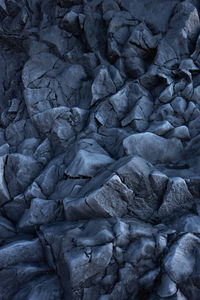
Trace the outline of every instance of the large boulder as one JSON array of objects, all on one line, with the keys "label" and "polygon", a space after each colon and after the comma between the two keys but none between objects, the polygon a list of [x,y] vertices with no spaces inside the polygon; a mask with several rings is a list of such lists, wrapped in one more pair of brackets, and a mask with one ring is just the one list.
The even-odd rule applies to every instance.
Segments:
[{"label": "large boulder", "polygon": [[180,140],[175,138],[171,139],[168,139],[161,137],[149,132],[141,133],[131,135],[125,139],[124,138],[123,144],[126,154],[131,155],[138,155],[151,162],[156,163],[163,163],[176,161],[180,160],[183,150],[183,146]]}]

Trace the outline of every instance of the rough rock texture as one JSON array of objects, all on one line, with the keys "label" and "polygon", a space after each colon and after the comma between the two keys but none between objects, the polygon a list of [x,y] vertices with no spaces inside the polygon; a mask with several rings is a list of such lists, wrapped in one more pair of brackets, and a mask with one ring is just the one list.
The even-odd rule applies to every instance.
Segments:
[{"label": "rough rock texture", "polygon": [[200,295],[200,38],[199,1],[194,0],[0,0],[0,235],[0,300],[200,300]]}]

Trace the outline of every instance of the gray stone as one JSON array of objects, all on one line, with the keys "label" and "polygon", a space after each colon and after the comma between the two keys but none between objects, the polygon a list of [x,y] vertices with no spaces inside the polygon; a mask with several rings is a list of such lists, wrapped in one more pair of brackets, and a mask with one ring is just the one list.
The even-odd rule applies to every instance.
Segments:
[{"label": "gray stone", "polygon": [[5,168],[6,158],[8,157],[4,156],[1,156],[0,159],[1,172],[0,173],[1,174],[0,179],[0,200],[1,206],[11,200],[5,179]]},{"label": "gray stone", "polygon": [[154,286],[155,281],[157,278],[160,272],[160,268],[157,268],[157,269],[150,271],[145,274],[139,279],[139,283],[142,289],[143,288],[148,289],[152,288],[153,284]]},{"label": "gray stone", "polygon": [[[191,119],[195,118],[195,111],[197,111],[197,108],[195,104],[194,104],[191,100],[188,104],[186,111],[184,113],[184,117],[187,122],[193,120]],[[197,115],[196,116],[197,118]]]},{"label": "gray stone", "polygon": [[28,202],[34,198],[39,198],[44,199],[47,197],[42,193],[41,189],[38,184],[34,181],[26,190],[24,194],[25,197]]},{"label": "gray stone", "polygon": [[149,132],[151,132],[157,135],[162,136],[164,135],[174,128],[168,121],[153,121],[155,122],[151,123],[147,130]]},{"label": "gray stone", "polygon": [[198,216],[192,215],[194,216],[189,216],[185,219],[184,230],[186,232],[199,233],[200,231],[200,217]]},{"label": "gray stone", "polygon": [[46,135],[47,137],[50,132],[52,136],[48,136],[52,139],[53,135],[57,139],[62,143],[63,143],[69,139],[69,138],[73,137],[75,133],[80,131],[83,128],[85,120],[87,116],[87,111],[82,109],[76,108],[68,109],[70,108],[64,107],[57,107],[59,108],[54,108],[50,110],[45,111],[45,112],[34,115],[33,119],[40,132]]},{"label": "gray stone", "polygon": [[142,237],[142,238],[138,240],[135,242],[131,243],[126,252],[125,255],[126,260],[132,264],[132,265],[136,264],[139,260],[144,260],[152,257],[154,253],[155,243],[153,240],[154,239],[146,238]]},{"label": "gray stone", "polygon": [[128,224],[127,224],[124,222],[120,220],[118,220],[114,227],[114,231],[116,236],[116,245],[120,247],[124,247],[128,245],[126,244],[129,244],[129,228]]},{"label": "gray stone", "polygon": [[188,58],[189,59],[183,59],[180,64],[179,67],[180,70],[189,70],[191,72],[197,72],[199,70],[197,66],[194,64],[193,60]]},{"label": "gray stone", "polygon": [[133,242],[138,239],[142,237],[151,238],[152,238],[153,234],[153,227],[148,223],[147,223],[135,218],[130,218],[132,219],[127,219],[126,221],[129,225],[130,234],[129,232],[130,242]]},{"label": "gray stone", "polygon": [[117,173],[121,179],[126,185],[130,189],[134,191],[135,195],[130,207],[134,213],[142,219],[147,220],[152,216],[153,212],[153,208],[156,208],[158,204],[158,197],[154,194],[150,183],[149,176],[153,169],[154,169],[152,165],[140,157],[135,156],[130,159],[116,170]]},{"label": "gray stone", "polygon": [[[24,285],[27,287],[28,283],[34,281],[34,278],[37,278],[37,276],[41,276],[46,274],[49,270],[48,266],[43,265],[39,266],[40,265],[32,265],[27,264],[25,265],[13,266],[6,269],[4,269],[0,271],[1,284],[0,290],[2,299],[3,298],[8,299],[13,299],[13,298],[20,288]],[[21,299],[20,297],[17,299]],[[12,285],[12,290],[11,288]]]},{"label": "gray stone", "polygon": [[200,141],[200,73],[200,25],[198,13],[200,6],[198,0],[183,1],[173,0],[57,0],[29,1],[0,0],[0,154],[1,164],[0,211],[0,300],[46,299],[51,300],[96,300],[137,300],[145,298],[151,300],[169,298],[173,300],[190,299],[199,300],[200,290],[199,278],[200,270],[199,230],[200,200],[199,151]]},{"label": "gray stone", "polygon": [[75,249],[70,252],[66,253],[64,259],[65,259],[65,263],[68,265],[70,276],[72,288],[75,288],[80,286],[80,285],[84,286],[90,279],[98,274],[102,274],[102,276],[105,269],[108,265],[112,256],[112,250],[113,246],[110,242],[109,244],[97,247],[94,247],[91,252],[92,257],[91,262],[89,262],[89,258],[84,251],[79,250],[79,252]]},{"label": "gray stone", "polygon": [[110,97],[109,100],[109,101],[113,107],[115,111],[120,119],[124,117],[125,113],[127,113],[128,107],[128,94],[129,90],[127,85],[126,87],[123,88],[115,94]]},{"label": "gray stone", "polygon": [[48,196],[53,193],[54,190],[57,182],[58,180],[58,167],[55,165],[57,164],[49,164],[42,174],[36,179],[37,184],[40,186],[41,190],[42,193],[46,196]]},{"label": "gray stone", "polygon": [[25,136],[25,121],[23,120],[21,120],[15,123],[12,123],[6,128],[5,135],[7,141],[10,146],[16,146],[24,140]]},{"label": "gray stone", "polygon": [[153,103],[148,97],[144,96],[138,100],[138,101],[131,112],[123,119],[121,123],[123,127],[133,122],[134,126],[134,127],[137,131],[141,132],[147,129],[148,125],[148,120],[150,115],[151,115],[153,108]]},{"label": "gray stone", "polygon": [[3,239],[11,237],[15,235],[16,234],[15,229],[13,225],[10,221],[3,217],[0,217],[0,238]]},{"label": "gray stone", "polygon": [[18,222],[20,218],[21,218],[27,207],[27,203],[25,202],[24,195],[20,194],[18,196],[14,197],[14,199],[6,204],[4,204],[3,209],[6,215],[9,219],[10,220],[14,222]]},{"label": "gray stone", "polygon": [[94,153],[90,146],[94,143],[91,139],[91,143],[90,145],[90,140],[85,140],[86,144],[89,146],[85,145],[84,148],[79,150],[71,163],[67,168],[65,171],[65,174],[71,177],[79,177],[83,176],[88,177],[93,177],[97,173],[99,169],[104,167],[114,162],[114,160],[100,147],[94,147]]},{"label": "gray stone", "polygon": [[161,106],[160,106],[157,112],[157,117],[161,116],[160,117],[164,120],[167,120],[173,125],[170,121],[170,118],[168,117],[172,117],[174,115],[174,111],[171,105],[168,103],[169,104],[165,104]]},{"label": "gray stone", "polygon": [[23,288],[17,293],[15,295],[12,300],[18,300],[16,299],[22,300],[23,298],[30,299],[36,299],[40,300],[45,299],[49,299],[54,296],[54,299],[61,299],[63,296],[63,290],[59,281],[58,277],[55,275],[46,275],[41,277],[37,280],[30,282]]},{"label": "gray stone", "polygon": [[189,191],[185,182],[181,177],[174,177],[169,180],[166,192],[165,193],[163,200],[163,202],[160,207],[158,213],[159,217],[162,218],[169,216],[176,211],[178,211],[191,208],[193,204],[192,198],[193,200],[193,198]]},{"label": "gray stone", "polygon": [[19,105],[20,103],[18,99],[15,98],[11,100],[11,104],[8,110],[9,113],[17,113],[19,108]]},{"label": "gray stone", "polygon": [[145,68],[143,60],[138,57],[130,57],[125,59],[125,65],[128,73],[134,78],[138,78],[139,77],[145,73]]},{"label": "gray stone", "polygon": [[115,85],[117,90],[119,90],[121,87],[122,89],[122,87],[124,83],[124,77],[125,77],[123,73],[122,75],[120,71],[122,70],[119,71],[118,68],[111,64],[109,67],[109,71],[114,84]]},{"label": "gray stone", "polygon": [[141,133],[131,135],[125,139],[124,138],[123,144],[126,154],[130,155],[138,155],[152,162],[165,162],[170,161],[168,162],[179,160],[181,157],[183,149],[182,143],[176,138],[170,139],[166,139],[149,132]]},{"label": "gray stone", "polygon": [[70,37],[68,33],[60,29],[57,25],[52,25],[54,26],[49,26],[46,28],[40,31],[40,37],[41,41],[47,43],[47,45],[49,45],[53,46],[56,50],[58,55],[62,56],[66,53],[69,48],[69,37]]},{"label": "gray stone", "polygon": [[[162,41],[159,46],[155,61],[156,64],[162,65],[177,59],[178,56],[183,55],[189,55],[189,48],[188,44],[187,39],[193,40],[198,31],[199,27],[199,19],[198,12],[195,6],[194,6],[189,2],[185,1],[177,5],[172,18],[170,20],[170,28]],[[183,45],[180,48],[180,42]],[[183,32],[182,28],[186,29]]]},{"label": "gray stone", "polygon": [[99,291],[94,285],[93,287],[85,288],[84,287],[84,291],[83,294],[84,292],[83,300],[91,300],[95,298],[97,299],[98,298],[99,300]]},{"label": "gray stone", "polygon": [[178,138],[179,139],[183,140],[183,141],[191,139],[190,138],[190,134],[188,128],[185,126],[180,126],[175,128],[174,128],[170,134],[170,137]]},{"label": "gray stone", "polygon": [[199,247],[199,239],[191,233],[186,233],[188,234],[185,234],[175,243],[173,245],[170,249],[167,255],[164,259],[164,268],[168,275],[175,283],[179,283],[182,281],[187,279],[192,273],[194,269],[195,265],[195,258],[194,254],[193,254],[196,248]]},{"label": "gray stone", "polygon": [[172,100],[172,99],[174,92],[174,87],[172,83],[171,85],[169,85],[166,89],[165,88],[162,92],[159,97],[160,102],[165,103],[171,102]]},{"label": "gray stone", "polygon": [[164,32],[166,31],[168,27],[168,23],[172,12],[174,8],[177,3],[176,1],[170,2],[172,1],[167,1],[167,7],[165,1],[159,1],[153,2],[149,0],[144,0],[143,2],[139,2],[135,0],[130,2],[131,1],[125,0],[122,4],[127,10],[131,12],[134,17],[142,22],[144,21],[151,24],[155,31],[160,32]]},{"label": "gray stone", "polygon": [[177,290],[176,284],[171,280],[167,274],[163,274],[161,279],[161,283],[157,290],[157,294],[161,297],[169,297],[175,294]]},{"label": "gray stone", "polygon": [[118,43],[124,45],[127,40],[129,36],[129,31],[128,27],[125,26],[120,28],[114,33],[114,37],[115,39]]},{"label": "gray stone", "polygon": [[200,130],[200,116],[199,116],[193,120],[189,122],[188,127],[190,134],[192,138],[198,135]]},{"label": "gray stone", "polygon": [[157,170],[155,170],[149,175],[150,183],[154,192],[160,197],[161,197],[166,189],[168,181],[168,177],[163,173]]},{"label": "gray stone", "polygon": [[107,96],[116,92],[116,88],[112,80],[107,68],[105,66],[101,66],[98,71],[94,81],[92,85],[92,101],[91,103],[92,105],[101,99],[106,97]]},{"label": "gray stone", "polygon": [[105,128],[115,128],[119,127],[119,120],[117,114],[113,108],[113,107],[109,102],[105,101],[98,106],[97,111],[95,114],[95,118],[98,122],[99,123]]},{"label": "gray stone", "polygon": [[105,183],[102,187],[84,198],[76,200],[65,199],[63,203],[64,204],[65,214],[67,220],[75,220],[84,218],[88,218],[116,216],[122,216],[128,214],[128,206],[131,206],[132,201],[134,193],[129,189],[127,187],[120,179],[117,175],[112,175]]},{"label": "gray stone", "polygon": [[45,73],[53,68],[55,64],[58,59],[57,57],[49,53],[44,52],[35,55],[31,57],[29,61],[25,64],[23,71],[22,77],[23,81],[25,87],[28,87],[30,83],[31,83],[45,74]]},{"label": "gray stone", "polygon": [[40,172],[41,168],[40,166],[32,157],[19,154],[15,153],[16,154],[9,154],[7,162],[5,168],[5,178],[8,183],[8,188],[9,192],[12,197],[17,195],[26,189],[28,186],[38,174]]},{"label": "gray stone", "polygon": [[181,97],[176,97],[171,103],[172,108],[173,106],[174,111],[181,115],[184,114],[184,113],[186,109],[187,104],[185,100],[186,99],[184,99]]},{"label": "gray stone", "polygon": [[127,293],[125,288],[122,282],[117,282],[115,285],[110,297],[112,298],[110,299],[117,299],[115,298],[120,297],[120,299],[124,299],[123,300],[127,299],[128,295],[127,297]]},{"label": "gray stone", "polygon": [[0,268],[6,268],[13,265],[23,263],[29,262],[30,263],[40,262],[44,259],[42,246],[41,245],[39,239],[35,239],[33,240],[19,240],[5,245],[0,248]]},{"label": "gray stone", "polygon": [[55,221],[58,216],[59,216],[59,212],[58,203],[55,202],[57,201],[51,200],[47,200],[35,198],[31,201],[31,205],[29,209],[26,209],[26,210],[24,214],[20,220],[18,226],[21,230],[25,230],[32,226],[36,225],[40,225]]},{"label": "gray stone", "polygon": [[50,143],[48,139],[45,139],[37,148],[34,153],[33,156],[37,161],[45,165],[50,159],[52,154],[51,151],[51,147]]},{"label": "gray stone", "polygon": [[195,87],[193,92],[192,99],[191,100],[195,103],[199,103],[200,90],[200,86],[196,86],[198,87]]},{"label": "gray stone", "polygon": [[62,20],[62,25],[63,29],[64,29],[75,34],[79,31],[79,25],[78,14],[75,12],[71,10],[72,11],[67,12]]}]

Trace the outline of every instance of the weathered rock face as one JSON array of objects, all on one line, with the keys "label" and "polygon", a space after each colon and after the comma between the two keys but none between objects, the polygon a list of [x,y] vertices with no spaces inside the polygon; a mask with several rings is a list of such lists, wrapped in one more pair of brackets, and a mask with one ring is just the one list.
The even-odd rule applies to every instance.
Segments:
[{"label": "weathered rock face", "polygon": [[200,295],[200,139],[200,3],[196,0],[87,0],[0,0],[0,178],[0,300],[63,300],[164,300],[200,300]]}]

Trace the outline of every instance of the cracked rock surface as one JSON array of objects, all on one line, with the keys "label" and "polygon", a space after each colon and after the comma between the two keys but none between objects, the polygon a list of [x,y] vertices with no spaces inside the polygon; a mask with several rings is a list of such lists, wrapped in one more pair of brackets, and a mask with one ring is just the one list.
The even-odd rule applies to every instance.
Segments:
[{"label": "cracked rock surface", "polygon": [[200,3],[196,0],[0,0],[0,229],[0,300],[200,300],[200,18]]}]

